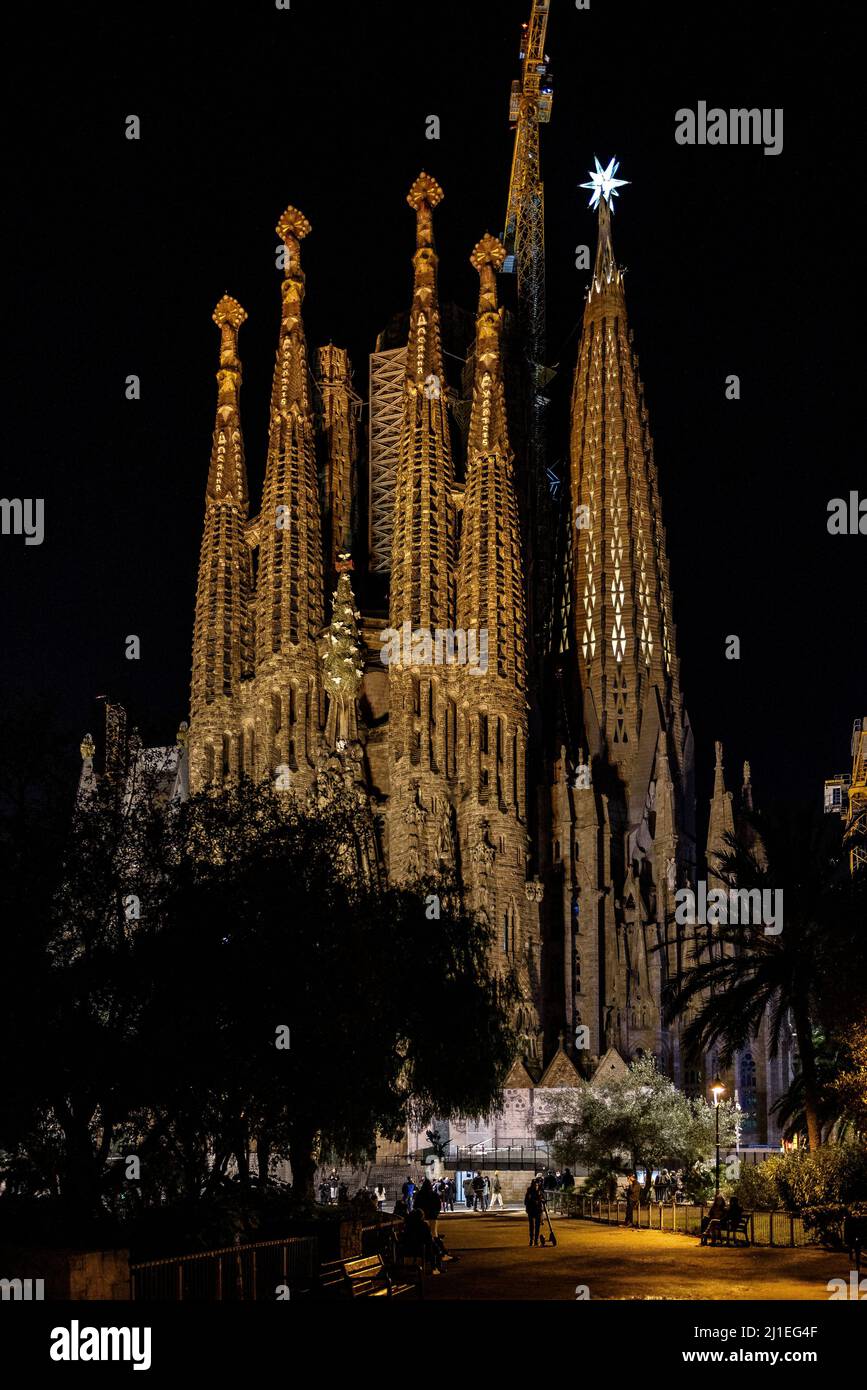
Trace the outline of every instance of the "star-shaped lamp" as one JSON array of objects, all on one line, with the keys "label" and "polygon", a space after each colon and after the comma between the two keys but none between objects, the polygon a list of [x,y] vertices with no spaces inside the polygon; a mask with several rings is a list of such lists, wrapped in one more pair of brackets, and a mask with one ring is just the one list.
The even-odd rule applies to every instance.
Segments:
[{"label": "star-shaped lamp", "polygon": [[594,157],[595,171],[590,176],[590,181],[580,184],[581,188],[592,190],[589,207],[594,208],[599,207],[600,199],[604,197],[609,206],[613,206],[613,199],[617,197],[619,188],[627,185],[629,181],[621,180],[614,177],[619,167],[619,162],[613,158],[604,170],[600,164],[598,158]]}]

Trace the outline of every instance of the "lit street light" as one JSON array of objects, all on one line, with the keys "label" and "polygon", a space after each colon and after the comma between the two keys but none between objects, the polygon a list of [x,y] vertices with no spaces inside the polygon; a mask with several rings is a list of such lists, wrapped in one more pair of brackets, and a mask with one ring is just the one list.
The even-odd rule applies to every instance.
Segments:
[{"label": "lit street light", "polygon": [[720,1177],[720,1153],[719,1130],[719,1110],[721,1097],[725,1092],[725,1086],[718,1076],[711,1084],[710,1089],[714,1099],[715,1115],[715,1131],[716,1153],[715,1176],[715,1195],[719,1195]]}]

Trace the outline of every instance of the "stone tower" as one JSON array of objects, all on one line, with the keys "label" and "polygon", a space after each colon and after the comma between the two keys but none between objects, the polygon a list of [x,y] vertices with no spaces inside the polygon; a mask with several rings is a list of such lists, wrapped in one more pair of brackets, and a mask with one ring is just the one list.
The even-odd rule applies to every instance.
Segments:
[{"label": "stone tower", "polygon": [[572,642],[582,746],[574,753],[563,747],[555,761],[553,804],[555,857],[563,860],[566,998],[573,1001],[570,1026],[584,1025],[591,1055],[614,1045],[627,1060],[643,1051],[655,1053],[676,1075],[682,1066],[677,1042],[661,1024],[661,990],[668,971],[677,969],[685,951],[673,925],[674,892],[694,874],[693,742],[681,695],[666,546],[649,422],[627,319],[622,273],[614,257],[609,196],[599,199],[598,243],[574,379],[571,414]]},{"label": "stone tower", "polygon": [[540,944],[538,905],[526,896],[527,824],[526,754],[528,731],[524,582],[519,521],[503,381],[502,347],[503,311],[498,309],[496,276],[505,258],[505,248],[488,234],[476,245],[470,260],[481,278],[474,354],[475,368],[457,580],[456,612],[458,632],[477,632],[484,661],[456,668],[454,684],[459,691],[458,826],[464,882],[471,905],[486,916],[496,930],[496,958],[515,967],[524,995],[518,1022],[528,1057],[541,1064],[541,1030],[536,1006],[540,988]]},{"label": "stone tower", "polygon": [[216,418],[206,493],[205,525],[200,554],[193,641],[191,706],[190,775],[193,789],[225,778],[237,765],[239,735],[242,725],[242,683],[248,680],[254,670],[253,591],[252,555],[247,539],[249,501],[239,403],[241,365],[238,355],[238,332],[248,315],[237,301],[226,294],[219,302],[212,316],[221,333]]},{"label": "stone tower", "polygon": [[416,250],[413,258],[414,280],[405,369],[403,410],[396,484],[388,625],[396,638],[388,669],[389,797],[386,822],[389,871],[395,881],[456,866],[451,792],[457,772],[457,691],[447,665],[432,661],[434,635],[454,629],[455,541],[454,480],[440,336],[436,255],[431,214],[444,195],[438,184],[423,171],[415,181],[406,199],[416,213]]}]

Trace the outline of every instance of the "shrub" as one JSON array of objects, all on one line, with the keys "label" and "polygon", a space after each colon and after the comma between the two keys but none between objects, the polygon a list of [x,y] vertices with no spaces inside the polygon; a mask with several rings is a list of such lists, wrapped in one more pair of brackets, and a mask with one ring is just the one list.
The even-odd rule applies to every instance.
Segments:
[{"label": "shrub", "polygon": [[779,1159],[773,1157],[760,1164],[742,1167],[739,1179],[733,1184],[733,1191],[743,1208],[748,1211],[759,1210],[770,1210],[780,1205],[780,1197],[775,1178],[775,1174]]}]

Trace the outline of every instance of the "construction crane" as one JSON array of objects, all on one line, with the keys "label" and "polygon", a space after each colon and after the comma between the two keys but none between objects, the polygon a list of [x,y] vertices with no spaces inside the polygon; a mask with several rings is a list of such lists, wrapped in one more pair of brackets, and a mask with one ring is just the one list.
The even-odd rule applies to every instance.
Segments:
[{"label": "construction crane", "polygon": [[526,416],[529,528],[533,554],[527,558],[536,575],[530,584],[536,608],[534,630],[540,635],[548,630],[550,619],[549,555],[550,551],[548,479],[546,469],[545,414],[548,402],[544,390],[554,373],[545,367],[545,272],[544,193],[539,156],[539,126],[550,121],[553,93],[545,42],[550,0],[532,0],[530,22],[522,26],[520,47],[521,77],[512,83],[508,120],[516,128],[503,241],[507,254],[502,273],[516,273],[518,313],[525,359],[528,398]]},{"label": "construction crane", "polygon": [[508,120],[516,129],[509,188],[504,237],[507,257],[503,267],[504,273],[517,272],[518,296],[523,328],[533,362],[542,365],[545,346],[544,193],[539,160],[539,125],[550,121],[553,95],[545,43],[550,0],[533,0],[530,23],[522,26],[520,59],[522,63],[521,77],[512,83]]},{"label": "construction crane", "polygon": [[850,847],[850,870],[852,874],[867,869],[867,717],[854,721],[851,749],[853,761],[851,779],[848,794],[848,806],[845,819],[844,842]]}]

